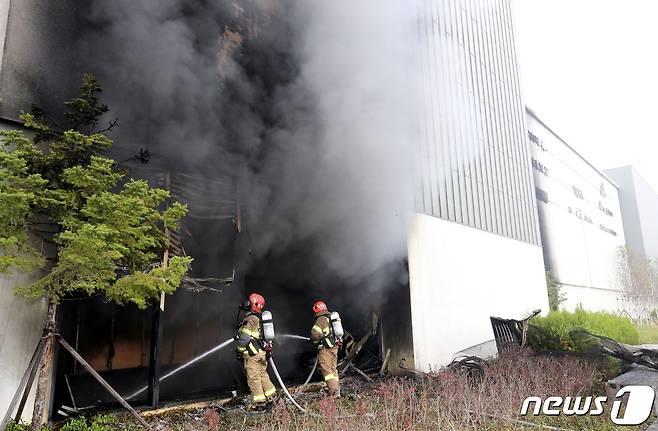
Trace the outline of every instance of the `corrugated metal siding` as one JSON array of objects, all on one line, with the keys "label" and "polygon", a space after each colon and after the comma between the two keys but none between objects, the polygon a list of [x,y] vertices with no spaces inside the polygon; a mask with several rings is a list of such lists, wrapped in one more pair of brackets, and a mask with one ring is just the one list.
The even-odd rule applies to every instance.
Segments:
[{"label": "corrugated metal siding", "polygon": [[521,99],[518,67],[513,33],[511,0],[417,0],[420,10],[419,31],[421,46],[424,104],[423,133],[420,147],[421,171],[421,188],[418,199],[418,211],[533,244],[540,245],[540,240],[529,150],[525,135],[524,105]]}]

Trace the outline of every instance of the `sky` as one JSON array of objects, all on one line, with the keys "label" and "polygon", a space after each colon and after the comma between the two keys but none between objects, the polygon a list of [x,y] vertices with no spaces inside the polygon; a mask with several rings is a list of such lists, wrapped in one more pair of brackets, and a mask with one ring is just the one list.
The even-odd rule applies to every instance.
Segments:
[{"label": "sky", "polygon": [[658,191],[658,51],[658,0],[514,0],[519,61],[526,104],[556,133],[600,170],[630,164]]}]

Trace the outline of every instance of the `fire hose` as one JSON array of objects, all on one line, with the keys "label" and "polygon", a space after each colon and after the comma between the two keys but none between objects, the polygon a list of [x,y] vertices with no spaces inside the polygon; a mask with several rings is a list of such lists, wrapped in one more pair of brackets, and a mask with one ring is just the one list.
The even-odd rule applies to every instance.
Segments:
[{"label": "fire hose", "polygon": [[304,388],[310,381],[314,374],[318,364],[319,360],[319,356],[316,355],[315,361],[311,371],[309,374],[307,378],[301,387],[302,388]]},{"label": "fire hose", "polygon": [[[271,356],[269,358],[269,362],[275,375],[277,379],[279,384],[286,395],[295,406],[303,413],[310,415],[311,416],[321,418],[325,416],[308,411],[300,406],[288,391],[279,374],[275,364]],[[353,417],[356,415],[341,415],[336,418],[344,418]]]},{"label": "fire hose", "polygon": [[[231,338],[194,358],[171,371],[160,378],[159,381],[163,381],[209,355],[229,345],[235,340]],[[271,356],[268,359],[279,384],[286,395],[295,406],[303,413],[308,413],[305,409],[299,405],[289,392],[283,381]],[[310,380],[315,372],[318,362],[318,358],[317,356],[313,367],[303,386],[305,386]],[[147,387],[143,387],[125,398],[128,400],[146,391]],[[309,338],[298,336],[290,336],[294,338],[307,339]]]},{"label": "fire hose", "polygon": [[307,411],[299,405],[289,392],[282,380],[282,379],[273,360],[271,356],[268,359],[274,373],[277,379],[279,384],[286,395],[295,406],[303,413],[307,413]]},{"label": "fire hose", "polygon": [[[231,344],[235,339],[231,338],[203,353],[195,357],[189,361],[177,367],[160,378],[158,382],[161,382],[176,374],[186,368],[200,360],[218,351]],[[124,398],[127,400],[129,400],[144,392],[148,389],[148,386],[144,386],[135,392]]]},{"label": "fire hose", "polygon": [[[313,376],[316,370],[318,364],[319,358],[316,354],[315,362],[308,376],[301,387],[302,389],[309,383]],[[302,340],[306,341],[310,341],[310,339],[311,338],[292,334],[284,334],[280,336],[282,337],[280,338],[290,338]]]}]

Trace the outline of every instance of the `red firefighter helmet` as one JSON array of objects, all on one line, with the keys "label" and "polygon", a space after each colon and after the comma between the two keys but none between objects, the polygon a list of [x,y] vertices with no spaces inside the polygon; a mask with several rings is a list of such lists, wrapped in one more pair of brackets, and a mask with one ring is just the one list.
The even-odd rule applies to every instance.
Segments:
[{"label": "red firefighter helmet", "polygon": [[253,293],[249,295],[248,300],[251,312],[258,313],[262,312],[263,309],[265,305],[265,301],[264,297],[257,293]]},{"label": "red firefighter helmet", "polygon": [[327,307],[325,303],[322,301],[316,301],[313,305],[312,309],[314,313],[318,313],[322,312],[327,311]]}]

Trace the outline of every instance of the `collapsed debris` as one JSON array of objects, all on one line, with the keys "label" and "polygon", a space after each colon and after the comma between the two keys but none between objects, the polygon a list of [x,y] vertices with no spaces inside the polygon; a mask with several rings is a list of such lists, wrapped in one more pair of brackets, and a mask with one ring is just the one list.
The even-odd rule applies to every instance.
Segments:
[{"label": "collapsed debris", "polygon": [[490,319],[498,352],[501,354],[509,350],[514,350],[525,347],[527,343],[527,335],[529,328],[529,321],[541,313],[541,309],[536,309],[529,315],[521,320],[511,319],[505,319],[492,316]]}]

